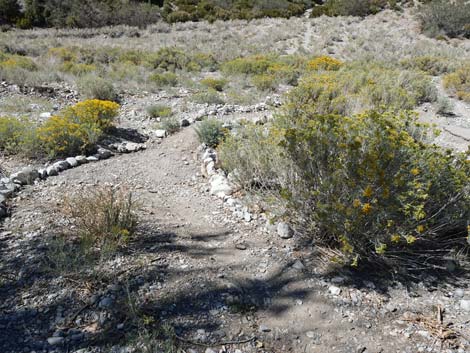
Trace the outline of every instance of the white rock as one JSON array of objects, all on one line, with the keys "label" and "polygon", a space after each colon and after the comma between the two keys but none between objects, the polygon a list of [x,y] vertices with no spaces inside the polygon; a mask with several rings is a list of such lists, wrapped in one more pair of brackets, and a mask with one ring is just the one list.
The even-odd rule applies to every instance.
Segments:
[{"label": "white rock", "polygon": [[88,161],[86,157],[87,156],[81,155],[77,156],[76,155],[75,159],[79,164],[83,164],[88,163]]},{"label": "white rock", "polygon": [[53,165],[57,170],[59,172],[70,168],[70,164],[67,162],[62,160],[55,163]]},{"label": "white rock", "polygon": [[96,156],[90,156],[86,157],[87,162],[95,162],[99,160]]},{"label": "white rock", "polygon": [[284,222],[280,222],[277,226],[277,232],[279,236],[283,239],[287,239],[292,238],[293,234],[293,232],[292,228],[288,224]]},{"label": "white rock", "polygon": [[49,112],[44,112],[42,113],[38,116],[42,119],[48,119],[53,115]]},{"label": "white rock", "polygon": [[341,292],[341,288],[340,288],[336,286],[330,286],[328,290],[332,295],[339,295]]},{"label": "white rock", "polygon": [[63,343],[64,342],[64,338],[62,337],[51,337],[47,339],[47,342],[51,345],[59,345]]},{"label": "white rock", "polygon": [[301,271],[305,269],[305,267],[303,263],[299,260],[298,260],[291,266],[295,269]]},{"label": "white rock", "polygon": [[167,131],[162,129],[158,129],[160,130],[155,130],[154,132],[156,137],[159,138],[163,138],[167,137]]},{"label": "white rock", "polygon": [[66,157],[66,162],[73,168],[78,166],[79,164],[77,160],[73,157],[68,157],[67,159]]},{"label": "white rock", "polygon": [[47,170],[45,168],[42,168],[38,169],[39,176],[42,180],[43,179],[47,178],[48,174],[47,175]]},{"label": "white rock", "polygon": [[47,167],[46,170],[48,176],[57,176],[59,174],[57,168],[53,165],[51,165]]},{"label": "white rock", "polygon": [[223,198],[232,194],[233,190],[225,176],[218,174],[217,175],[213,175],[210,180],[210,194],[218,197]]},{"label": "white rock", "polygon": [[467,312],[470,312],[470,300],[466,299],[462,299],[460,302],[460,305],[461,309]]},{"label": "white rock", "polygon": [[207,174],[210,176],[217,174],[214,161],[212,161],[208,163],[206,167]]}]

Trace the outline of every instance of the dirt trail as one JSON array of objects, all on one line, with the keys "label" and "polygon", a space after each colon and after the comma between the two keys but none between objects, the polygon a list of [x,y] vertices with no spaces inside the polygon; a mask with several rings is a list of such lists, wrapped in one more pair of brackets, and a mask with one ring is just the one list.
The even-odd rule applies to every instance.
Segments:
[{"label": "dirt trail", "polygon": [[[244,340],[255,336],[250,342],[227,346],[227,352],[323,352],[326,346],[329,352],[395,352],[416,345],[416,338],[411,344],[406,336],[397,335],[399,323],[390,328],[390,322],[401,317],[401,310],[385,310],[383,306],[390,298],[366,283],[342,288],[345,277],[331,281],[315,273],[316,262],[295,248],[295,239],[284,240],[265,232],[256,220],[249,222],[234,219],[219,200],[207,194],[207,180],[198,175],[201,163],[196,159],[197,141],[193,128],[187,128],[159,143],[150,143],[147,150],[138,153],[119,155],[107,160],[74,168],[38,184],[24,189],[13,201],[14,216],[0,228],[0,272],[11,276],[0,287],[0,352],[48,351],[53,352],[108,352],[103,347],[113,345],[125,346],[128,338],[117,325],[124,325],[126,333],[132,333],[133,328],[123,316],[128,294],[123,288],[130,288],[141,300],[146,317],[154,317],[159,324],[169,323],[179,336],[188,340],[202,342],[217,349],[216,342]],[[93,284],[65,276],[53,277],[40,270],[46,242],[59,218],[55,208],[64,195],[80,191],[82,187],[94,187],[105,184],[128,185],[142,204],[139,238],[132,242],[127,253],[120,254],[104,267],[112,273],[119,273],[104,283]],[[65,343],[53,347],[46,341],[55,334],[65,336]],[[102,298],[113,298],[113,307],[101,308]],[[62,319],[76,317],[75,322],[65,328]],[[406,297],[403,309],[418,303]],[[207,352],[204,346],[192,345],[195,352]],[[99,304],[84,305],[97,295]],[[72,341],[74,335],[84,334],[80,341]],[[393,300],[400,301],[404,296],[397,295]],[[420,305],[427,307],[427,301],[420,300]],[[78,351],[82,347],[90,350]],[[391,304],[394,308],[401,304]]]}]

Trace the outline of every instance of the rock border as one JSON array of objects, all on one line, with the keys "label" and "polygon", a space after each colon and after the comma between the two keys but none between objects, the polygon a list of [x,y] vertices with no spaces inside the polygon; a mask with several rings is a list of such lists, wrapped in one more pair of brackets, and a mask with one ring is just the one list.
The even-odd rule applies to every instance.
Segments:
[{"label": "rock border", "polygon": [[[62,172],[69,169],[77,167],[81,165],[111,158],[115,155],[111,150],[103,147],[98,147],[97,152],[90,156],[81,155],[66,158],[40,168],[26,167],[17,172],[13,173],[8,177],[0,178],[0,220],[10,215],[10,211],[7,205],[7,200],[14,197],[15,193],[22,189],[25,185],[32,185],[38,180],[44,180],[50,177],[57,176]],[[141,144],[130,142],[123,142],[117,145],[110,145],[109,147],[115,148],[118,153],[128,153],[141,151],[147,148],[145,144]]]}]

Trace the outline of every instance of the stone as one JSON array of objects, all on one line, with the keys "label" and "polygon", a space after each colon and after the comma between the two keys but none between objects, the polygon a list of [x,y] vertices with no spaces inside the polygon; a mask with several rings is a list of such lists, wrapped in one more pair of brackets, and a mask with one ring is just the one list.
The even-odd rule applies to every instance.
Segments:
[{"label": "stone", "polygon": [[59,172],[66,170],[70,168],[70,164],[67,162],[63,160],[62,160],[54,163],[53,165],[57,170]]},{"label": "stone", "polygon": [[280,222],[277,226],[277,232],[279,236],[283,239],[289,239],[293,237],[293,231],[291,227],[286,223],[284,222]]},{"label": "stone", "polygon": [[44,168],[40,168],[39,170],[38,168],[39,177],[42,179],[46,179],[48,175],[47,172],[48,171]]},{"label": "stone", "polygon": [[336,295],[335,296],[340,294],[342,290],[338,287],[333,285],[329,287],[328,290],[332,295]]},{"label": "stone", "polygon": [[100,160],[95,156],[89,156],[87,157],[86,158],[87,162],[95,162]]},{"label": "stone", "polygon": [[46,167],[46,172],[48,176],[57,176],[59,174],[57,168],[53,165]]},{"label": "stone", "polygon": [[230,196],[233,192],[233,190],[225,176],[219,174],[211,177],[210,181],[210,194],[216,196],[220,198],[224,198],[226,196]]},{"label": "stone", "polygon": [[76,156],[75,159],[79,164],[83,164],[88,163],[87,157],[83,155],[78,155],[80,156]]},{"label": "stone", "polygon": [[310,338],[315,338],[315,336],[316,336],[314,331],[307,331],[306,334],[307,337]]},{"label": "stone", "polygon": [[113,156],[113,153],[109,150],[101,147],[99,149],[98,147],[97,153],[94,155],[100,160],[102,160],[107,159]]},{"label": "stone", "polygon": [[0,195],[6,198],[10,197],[14,193],[16,188],[15,186],[16,184],[10,182],[5,184],[0,184]]},{"label": "stone", "polygon": [[460,308],[465,311],[468,312],[470,312],[470,300],[466,299],[462,299],[461,301],[460,299]]},{"label": "stone", "polygon": [[267,326],[262,324],[262,325],[259,326],[259,331],[262,332],[269,332],[272,330]]},{"label": "stone", "polygon": [[33,184],[35,180],[39,178],[39,174],[37,170],[33,168],[29,167],[27,167],[22,169],[22,170],[11,175],[10,178],[14,183],[17,183],[23,185]]},{"label": "stone", "polygon": [[301,271],[305,269],[305,267],[303,263],[299,260],[298,260],[291,266],[295,269]]},{"label": "stone", "polygon": [[51,337],[47,339],[47,341],[49,344],[50,345],[60,345],[64,342],[64,338],[62,337]]},{"label": "stone", "polygon": [[167,137],[167,131],[162,129],[159,129],[154,131],[156,137],[159,138],[163,138]]},{"label": "stone", "polygon": [[191,125],[189,120],[185,119],[182,119],[181,122],[181,127],[187,127]]},{"label": "stone", "polygon": [[247,246],[246,245],[242,243],[239,243],[235,245],[236,249],[241,250],[246,250],[247,248]]},{"label": "stone", "polygon": [[78,166],[79,164],[77,160],[73,157],[68,157],[67,159],[66,157],[66,162],[73,168]]},{"label": "stone", "polygon": [[101,299],[98,305],[99,308],[111,308],[113,306],[114,302],[113,298],[109,297],[105,297]]},{"label": "stone", "polygon": [[205,351],[205,353],[217,353],[217,352],[210,348],[207,348]]},{"label": "stone", "polygon": [[42,113],[38,116],[42,119],[48,119],[53,115],[49,112],[44,112]]},{"label": "stone", "polygon": [[463,297],[465,293],[463,289],[459,288],[455,290],[454,295],[454,296],[458,298],[462,298]]}]

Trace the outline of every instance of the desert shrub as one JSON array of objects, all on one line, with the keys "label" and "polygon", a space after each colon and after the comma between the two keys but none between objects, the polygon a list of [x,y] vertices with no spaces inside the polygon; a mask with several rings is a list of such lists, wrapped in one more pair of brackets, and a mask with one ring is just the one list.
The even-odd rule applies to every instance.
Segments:
[{"label": "desert shrub", "polygon": [[36,71],[38,68],[35,62],[30,58],[25,56],[15,55],[6,55],[1,58],[0,67],[1,70],[16,69],[23,69],[29,71]]},{"label": "desert shrub", "polygon": [[439,114],[448,116],[453,115],[453,111],[454,107],[453,103],[446,97],[440,97],[437,101],[437,113]]},{"label": "desert shrub", "polygon": [[222,71],[228,74],[245,74],[249,75],[262,74],[267,73],[268,69],[276,63],[271,58],[264,56],[258,55],[260,56],[253,56],[235,59],[222,64]]},{"label": "desert shrub", "polygon": [[446,35],[452,37],[470,37],[470,27],[468,19],[470,18],[470,4],[465,0],[457,0],[453,1],[441,0],[433,0],[419,8],[419,16],[422,23],[423,31],[428,35],[435,37],[442,35]]},{"label": "desert shrub", "polygon": [[169,48],[162,48],[148,58],[149,63],[154,69],[158,69],[168,71],[182,70],[187,68],[190,61],[189,57],[183,50],[167,47]]},{"label": "desert shrub", "polygon": [[77,104],[64,110],[61,115],[52,117],[46,121],[43,125],[38,128],[38,135],[43,149],[47,155],[51,157],[60,156],[68,156],[80,153],[86,153],[94,150],[98,141],[105,131],[109,129],[113,126],[113,121],[117,114],[119,107],[116,103],[108,101],[88,100]]},{"label": "desert shrub", "polygon": [[196,125],[195,130],[197,134],[200,142],[205,144],[210,147],[214,147],[218,146],[220,142],[222,142],[227,131],[223,126],[222,122],[216,119],[206,119]]},{"label": "desert shrub", "polygon": [[[232,136],[220,147],[222,164],[244,182],[243,186],[263,198],[266,203],[274,205],[274,212],[284,211],[280,216],[289,219],[303,234],[313,237],[317,243],[340,250],[343,257],[335,260],[355,266],[361,261],[384,261],[391,265],[395,260],[407,258],[422,246],[432,246],[442,252],[451,235],[457,240],[466,234],[466,222],[469,216],[470,166],[465,156],[446,152],[425,142],[428,135],[426,128],[417,122],[415,115],[410,113],[380,113],[372,111],[351,117],[335,115],[319,115],[306,108],[280,116],[269,128],[254,126],[251,131]],[[255,153],[261,156],[262,164],[257,157]]]},{"label": "desert shrub", "polygon": [[194,94],[191,99],[196,103],[203,104],[215,105],[224,104],[224,100],[221,96],[216,90],[209,88],[208,90]]},{"label": "desert shrub", "polygon": [[255,87],[259,90],[264,91],[274,90],[277,85],[276,79],[274,75],[266,74],[259,74],[261,75],[256,75],[252,77],[252,82]]},{"label": "desert shrub", "polygon": [[368,15],[377,13],[387,7],[395,7],[397,2],[396,0],[327,0],[321,5],[313,8],[311,16],[315,17],[323,15],[332,16],[359,16],[363,17]]},{"label": "desert shrub", "polygon": [[327,56],[319,56],[307,62],[307,68],[310,70],[318,71],[319,70],[332,71],[336,71],[340,69],[343,65],[344,64],[340,61],[331,57]]},{"label": "desert shrub", "polygon": [[26,118],[4,117],[0,117],[0,151],[9,154],[17,154],[29,157],[36,156],[39,152],[39,142],[37,136],[37,132],[36,125]]},{"label": "desert shrub", "polygon": [[448,90],[453,94],[455,94],[458,98],[467,102],[470,102],[470,65],[466,65],[455,71],[445,76],[443,80],[444,87]]},{"label": "desert shrub", "polygon": [[59,68],[60,71],[64,72],[69,73],[76,76],[81,76],[89,74],[97,70],[96,66],[92,64],[87,64],[68,62],[64,62]]},{"label": "desert shrub", "polygon": [[178,132],[181,128],[181,124],[179,120],[176,117],[172,116],[168,116],[160,118],[160,122],[157,126],[158,128],[166,131],[167,133],[172,134]]},{"label": "desert shrub", "polygon": [[224,87],[227,83],[227,81],[223,79],[210,78],[206,78],[200,81],[202,85],[220,92],[223,91]]},{"label": "desert shrub", "polygon": [[171,107],[164,105],[158,104],[154,104],[156,105],[152,105],[147,108],[147,113],[150,117],[155,119],[158,118],[164,117],[168,117],[172,115],[172,111]]},{"label": "desert shrub", "polygon": [[61,274],[73,272],[78,273],[90,272],[94,275],[100,275],[100,267],[94,267],[112,258],[120,248],[124,248],[135,233],[138,220],[137,210],[138,205],[130,192],[126,188],[100,187],[99,188],[82,190],[80,194],[64,198],[58,213],[62,215],[60,218],[61,230],[65,221],[68,226],[65,231],[49,241],[45,261],[46,268],[51,272]]},{"label": "desert shrub", "polygon": [[138,221],[137,212],[137,205],[132,194],[126,190],[118,189],[111,187],[106,187],[95,190],[86,190],[78,195],[65,200],[64,209],[64,214],[71,223],[75,225],[74,230],[80,238],[85,239],[100,248],[108,242],[110,242],[118,246],[123,245],[134,235]]},{"label": "desert shrub", "polygon": [[420,56],[402,60],[400,63],[404,68],[409,69],[413,69],[422,71],[431,75],[436,76],[455,70],[455,63],[454,63],[447,59],[443,58],[428,56]]},{"label": "desert shrub", "polygon": [[[387,68],[374,64],[349,64],[336,71],[322,71],[310,73],[300,81],[299,86],[292,91],[291,95],[296,97],[296,101],[309,102],[308,109],[313,110],[320,114],[327,114],[331,113],[345,115],[363,111],[367,109],[390,110],[412,109],[420,103],[428,101],[432,102],[437,99],[437,92],[430,79],[427,75],[411,71]],[[305,104],[301,108],[292,105],[293,110],[308,108]]]},{"label": "desert shrub", "polygon": [[91,74],[81,77],[78,81],[78,85],[80,93],[87,99],[94,99],[110,101],[118,101],[118,96],[113,84],[113,83],[103,78]]},{"label": "desert shrub", "polygon": [[161,73],[159,72],[155,72],[149,77],[150,81],[154,83],[159,87],[170,86],[172,87],[177,85],[178,83],[178,77],[175,73],[171,72],[165,72]]}]

